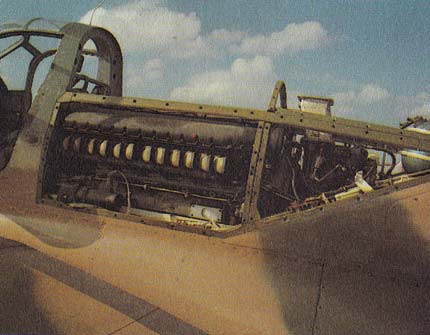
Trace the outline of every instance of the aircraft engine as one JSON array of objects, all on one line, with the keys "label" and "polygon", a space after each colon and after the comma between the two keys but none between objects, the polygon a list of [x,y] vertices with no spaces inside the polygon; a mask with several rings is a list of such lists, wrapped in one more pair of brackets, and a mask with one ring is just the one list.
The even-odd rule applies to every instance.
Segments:
[{"label": "aircraft engine", "polygon": [[[42,165],[41,198],[77,208],[94,207],[145,217],[153,213],[183,217],[231,226],[242,222],[246,199],[249,194],[249,185],[257,182],[252,178],[259,174],[261,187],[256,205],[261,216],[268,216],[305,203],[306,199],[352,184],[357,171],[362,171],[365,178],[376,175],[376,167],[371,175],[373,165],[369,163],[367,150],[361,147],[337,143],[323,135],[274,124],[268,132],[264,158],[254,156],[258,153],[256,141],[263,130],[260,122],[249,118],[199,115],[178,110],[162,111],[149,108],[131,108],[120,105],[73,103],[63,105],[54,116],[46,143],[46,156]],[[262,161],[260,173],[254,166],[253,160]]]},{"label": "aircraft engine", "polygon": [[[59,201],[66,203],[86,203],[113,209],[129,206],[135,210],[148,210],[233,224],[237,221],[243,200],[257,124],[220,120],[198,120],[182,115],[158,115],[154,113],[132,113],[72,112],[63,119],[54,133],[55,140],[51,141],[53,155],[48,174],[50,178],[45,178],[49,192],[55,195]],[[277,156],[279,152],[282,129],[276,129],[271,133],[269,156]]]}]

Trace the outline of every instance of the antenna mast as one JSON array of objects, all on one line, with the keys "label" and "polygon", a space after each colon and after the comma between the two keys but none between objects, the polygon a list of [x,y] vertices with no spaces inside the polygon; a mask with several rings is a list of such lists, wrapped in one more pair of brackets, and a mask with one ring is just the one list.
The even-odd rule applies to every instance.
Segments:
[{"label": "antenna mast", "polygon": [[95,13],[97,9],[101,7],[106,0],[101,0],[95,7],[93,10],[90,20],[89,24],[90,26],[92,25],[92,21]]}]

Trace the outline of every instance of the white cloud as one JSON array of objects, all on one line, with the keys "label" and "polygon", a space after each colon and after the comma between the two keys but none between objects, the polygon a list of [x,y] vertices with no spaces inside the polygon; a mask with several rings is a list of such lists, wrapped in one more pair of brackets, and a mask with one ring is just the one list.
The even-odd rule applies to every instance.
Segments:
[{"label": "white cloud", "polygon": [[282,31],[274,32],[267,36],[263,35],[249,36],[243,39],[237,49],[238,53],[249,54],[277,55],[287,52],[293,52],[316,49],[326,44],[329,40],[329,35],[328,33],[319,22],[309,21],[310,22],[288,24]]},{"label": "white cloud", "polygon": [[413,99],[419,103],[428,104],[430,104],[430,93],[428,92],[419,92]]},{"label": "white cloud", "polygon": [[369,83],[362,86],[356,90],[351,90],[343,92],[340,92],[333,94],[334,99],[335,103],[334,108],[336,112],[343,116],[348,117],[354,117],[365,118],[365,115],[359,115],[360,111],[366,110],[366,107],[370,107],[376,103],[383,102],[392,97],[388,90],[373,83]]},{"label": "white cloud", "polygon": [[[201,35],[201,24],[200,20],[195,13],[191,13],[187,14],[171,10],[165,6],[163,2],[155,0],[150,1],[146,0],[144,1],[138,1],[115,7],[111,9],[99,8],[96,12],[93,19],[93,25],[104,27],[111,31],[118,39],[123,49],[128,52],[139,51],[144,50],[156,52],[161,52],[173,57],[185,58],[201,52],[205,51],[203,39]],[[92,14],[92,10],[81,18],[81,22],[88,23]]]},{"label": "white cloud", "polygon": [[236,31],[231,31],[224,29],[219,29],[211,32],[208,37],[212,42],[217,43],[223,44],[230,45],[237,43],[238,43],[246,36],[246,32]]},{"label": "white cloud", "polygon": [[162,59],[157,58],[155,59],[151,59],[145,62],[143,66],[143,73],[146,80],[159,80],[163,79],[164,73],[164,66],[161,60]]},{"label": "white cloud", "polygon": [[405,121],[407,117],[420,116],[430,118],[430,92],[420,92],[415,95],[411,96],[395,96],[391,99],[391,104],[388,104],[386,114],[390,113],[387,118],[394,118],[398,121]]},{"label": "white cloud", "polygon": [[334,94],[334,98],[337,103],[341,105],[362,104],[371,104],[380,101],[384,100],[390,97],[390,94],[387,89],[381,87],[373,83],[368,84],[364,85],[358,90],[352,90],[344,92],[339,92]]},{"label": "white cloud", "polygon": [[[127,52],[144,51],[174,58],[186,58],[198,56],[215,57],[224,54],[232,53],[248,55],[278,55],[290,52],[315,49],[325,45],[330,38],[326,29],[318,22],[313,21],[288,24],[283,30],[274,32],[267,36],[263,35],[253,36],[241,31],[230,31],[226,29],[215,30],[206,35],[201,32],[201,22],[196,13],[183,13],[169,9],[164,1],[158,0],[140,0],[108,9],[100,8],[95,12],[92,23],[110,30],[118,39],[123,49]],[[90,11],[81,18],[81,22],[88,23],[93,13]]]},{"label": "white cloud", "polygon": [[345,92],[340,92],[336,93],[333,95],[334,101],[334,108],[336,111],[336,113],[340,113],[343,116],[350,116],[353,114],[355,101],[357,96],[357,93],[353,91],[349,91]]},{"label": "white cloud", "polygon": [[357,95],[357,98],[360,102],[369,104],[389,98],[390,96],[389,92],[384,88],[377,86],[379,85],[373,84],[366,84],[362,89]]},{"label": "white cloud", "polygon": [[270,98],[271,89],[275,82],[276,77],[273,70],[273,65],[270,58],[263,56],[257,56],[252,59],[246,59],[240,58],[235,60],[232,64],[229,70],[221,71],[213,71],[195,75],[191,79],[185,86],[175,88],[171,93],[170,99],[217,104],[231,105],[258,108],[266,108]]},{"label": "white cloud", "polygon": [[339,92],[334,94],[334,98],[336,102],[345,103],[350,103],[357,99],[357,93],[353,91],[348,91],[346,92]]},{"label": "white cloud", "polygon": [[430,93],[426,92],[420,92],[414,97],[405,99],[409,106],[413,106],[412,109],[411,116],[420,115],[425,117],[430,118]]},{"label": "white cloud", "polygon": [[[277,56],[287,53],[315,49],[323,46],[332,38],[319,22],[290,23],[278,31],[264,35],[254,35],[241,31],[222,28],[205,33],[202,29],[202,22],[195,12],[185,13],[169,8],[167,0],[137,0],[132,2],[116,6],[108,9],[101,7],[94,14],[92,24],[106,28],[116,36],[125,55],[124,86],[126,95],[138,95],[145,94],[165,98],[170,94],[172,98],[177,99],[266,108],[274,84],[277,78],[274,73],[272,60]],[[81,18],[81,22],[88,23],[93,12],[89,11]],[[226,67],[234,57],[237,58],[228,70]],[[220,66],[225,66],[220,70],[214,70]],[[186,84],[175,84],[179,82]]]},{"label": "white cloud", "polygon": [[335,101],[334,110],[335,114],[347,117],[397,126],[399,122],[406,120],[407,117],[420,116],[430,118],[430,92],[420,92],[415,95],[410,96],[396,95],[392,94],[388,90],[373,83],[362,85],[359,89],[336,93],[333,96]]},{"label": "white cloud", "polygon": [[386,99],[390,97],[390,93],[384,88],[372,83],[362,86],[359,90],[343,92],[339,92],[334,94],[335,99],[341,103],[360,103],[369,104]]},{"label": "white cloud", "polygon": [[411,115],[420,115],[429,118],[430,116],[430,103],[426,104],[424,104],[420,106],[414,108],[412,111]]},{"label": "white cloud", "polygon": [[158,58],[153,59],[149,59],[148,61],[144,62],[143,66],[134,67],[125,67],[125,76],[126,78],[125,87],[127,91],[135,93],[140,92],[148,88],[156,86],[158,82],[159,84],[164,78],[164,73],[165,69],[162,60]]}]

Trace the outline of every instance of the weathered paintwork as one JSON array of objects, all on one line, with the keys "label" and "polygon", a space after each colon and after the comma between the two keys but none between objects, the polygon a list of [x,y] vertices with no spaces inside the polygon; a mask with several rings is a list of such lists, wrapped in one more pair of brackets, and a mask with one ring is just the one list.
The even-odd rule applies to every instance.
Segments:
[{"label": "weathered paintwork", "polygon": [[[40,122],[29,122],[19,138],[10,163],[0,174],[0,331],[8,333],[73,334],[372,334],[427,334],[430,330],[430,249],[429,194],[430,177],[426,176],[312,210],[287,216],[282,215],[253,223],[241,233],[227,238],[211,237],[127,221],[119,218],[86,214],[36,203],[38,168],[41,162],[42,141],[28,141],[28,134],[39,135],[45,130],[56,99],[38,96],[30,111]],[[391,134],[393,143],[399,134]],[[51,94],[48,86],[43,94]]]},{"label": "weathered paintwork", "polygon": [[[378,194],[363,196],[361,201],[352,199],[287,222],[274,222],[248,233],[225,239],[208,237],[53,208],[34,204],[34,193],[28,187],[31,183],[25,171],[10,170],[0,176],[2,188],[0,230],[2,237],[21,243],[27,247],[12,247],[1,249],[2,278],[13,288],[2,290],[4,295],[18,295],[19,299],[0,299],[12,328],[3,330],[22,331],[19,310],[30,301],[36,312],[25,315],[29,331],[36,331],[48,325],[58,333],[87,334],[106,334],[130,324],[131,329],[144,327],[165,335],[163,316],[155,326],[145,319],[148,309],[173,315],[187,325],[210,334],[236,333],[259,334],[333,334],[356,333],[426,334],[429,328],[429,238],[428,205],[430,197],[426,180],[401,190],[390,189]],[[124,328],[123,334],[134,333]]]}]

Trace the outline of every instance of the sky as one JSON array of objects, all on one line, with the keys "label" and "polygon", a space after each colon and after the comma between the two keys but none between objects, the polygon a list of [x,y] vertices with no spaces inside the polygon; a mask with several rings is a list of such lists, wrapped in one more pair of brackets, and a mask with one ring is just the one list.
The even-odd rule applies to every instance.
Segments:
[{"label": "sky", "polygon": [[[264,0],[211,1],[187,0],[106,0],[95,13],[92,24],[108,29],[117,37],[123,50],[125,65],[124,86],[126,95],[258,108],[266,109],[276,80],[283,80],[287,83],[289,107],[297,108],[297,94],[334,97],[333,115],[397,126],[407,116],[419,115],[430,116],[430,1],[424,0],[397,1],[391,0]],[[93,8],[100,2],[91,0],[60,1],[45,0],[0,0],[0,22],[21,21],[35,17],[44,17],[62,21],[78,21],[89,23]]]}]

